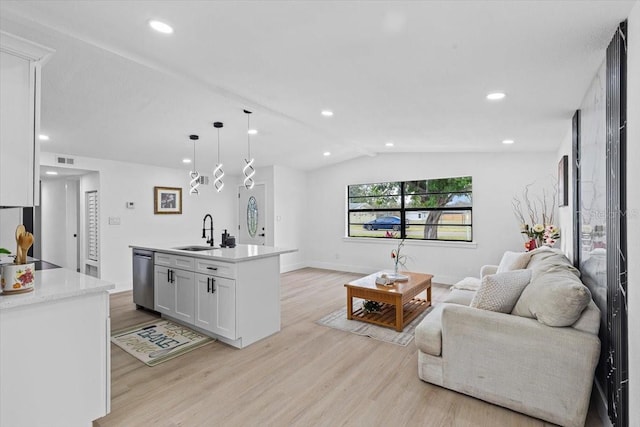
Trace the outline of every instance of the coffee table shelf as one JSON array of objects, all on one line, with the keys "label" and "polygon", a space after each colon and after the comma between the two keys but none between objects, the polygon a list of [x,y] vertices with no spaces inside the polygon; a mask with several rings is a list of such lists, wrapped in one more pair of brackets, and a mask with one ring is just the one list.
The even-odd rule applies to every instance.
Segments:
[{"label": "coffee table shelf", "polygon": [[[392,304],[383,303],[383,304],[379,312],[368,313],[361,307],[353,312],[352,317],[354,319],[396,329],[396,307]],[[431,305],[429,301],[419,298],[414,298],[403,306],[403,327],[410,323]]]}]

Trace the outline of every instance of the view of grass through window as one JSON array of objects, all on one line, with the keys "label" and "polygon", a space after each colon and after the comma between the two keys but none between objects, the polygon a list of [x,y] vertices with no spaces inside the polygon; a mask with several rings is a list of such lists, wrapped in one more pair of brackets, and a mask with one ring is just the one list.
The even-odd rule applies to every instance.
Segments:
[{"label": "view of grass through window", "polygon": [[348,237],[363,237],[455,241],[472,241],[472,176],[459,177],[351,185],[348,186]]}]

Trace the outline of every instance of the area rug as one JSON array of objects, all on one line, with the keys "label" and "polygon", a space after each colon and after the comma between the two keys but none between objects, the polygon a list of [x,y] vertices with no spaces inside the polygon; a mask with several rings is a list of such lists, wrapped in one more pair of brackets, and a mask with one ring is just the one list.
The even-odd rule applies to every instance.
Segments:
[{"label": "area rug", "polygon": [[179,324],[166,320],[159,319],[155,321],[117,331],[112,333],[111,342],[149,366],[153,366],[176,357],[203,346],[215,340],[209,337],[199,333]]},{"label": "area rug", "polygon": [[[413,340],[415,328],[420,322],[433,308],[432,305],[406,326],[402,332],[398,332],[393,329],[355,320],[348,320],[346,317],[346,307],[337,310],[325,316],[316,322],[317,324],[353,333],[358,335],[365,336],[389,343],[406,346]],[[354,303],[354,312],[358,307]]]}]

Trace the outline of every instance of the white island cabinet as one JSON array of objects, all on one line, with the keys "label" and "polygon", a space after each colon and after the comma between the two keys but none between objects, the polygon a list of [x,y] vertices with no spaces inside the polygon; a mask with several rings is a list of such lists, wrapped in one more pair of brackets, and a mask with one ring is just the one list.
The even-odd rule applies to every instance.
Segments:
[{"label": "white island cabinet", "polygon": [[280,330],[280,274],[279,255],[292,252],[296,250],[250,245],[239,245],[234,248],[218,248],[195,252],[176,249],[142,246],[130,246],[134,248],[154,251],[154,283],[155,287],[154,308],[163,315],[238,348],[245,347]]},{"label": "white island cabinet", "polygon": [[108,289],[112,289],[115,285],[69,270],[61,268],[36,272],[34,291],[24,294],[0,295],[0,426],[25,427],[56,427],[90,426],[93,420],[105,416],[110,410],[110,326]]}]

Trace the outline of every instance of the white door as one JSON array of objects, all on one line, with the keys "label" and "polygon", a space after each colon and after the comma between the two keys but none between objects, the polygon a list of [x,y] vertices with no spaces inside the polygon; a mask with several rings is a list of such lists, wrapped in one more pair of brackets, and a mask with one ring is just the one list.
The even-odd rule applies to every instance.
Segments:
[{"label": "white door", "polygon": [[244,244],[261,245],[265,245],[266,238],[265,221],[266,210],[265,201],[265,184],[256,184],[253,189],[248,190],[243,186],[239,187],[239,231],[238,229],[239,239],[238,243]]},{"label": "white door", "polygon": [[78,180],[67,180],[66,183],[66,263],[64,267],[71,269],[75,271],[79,271],[79,240],[78,236],[79,232],[79,182]]}]

